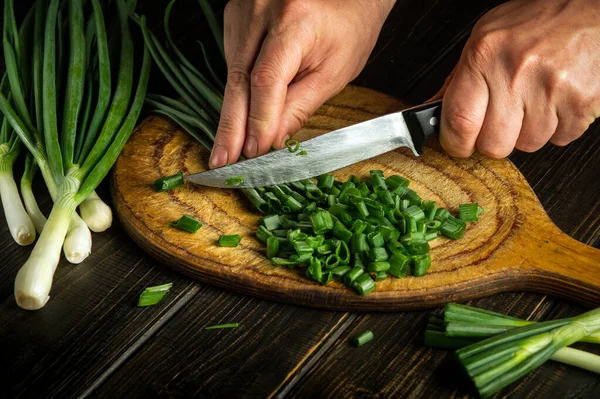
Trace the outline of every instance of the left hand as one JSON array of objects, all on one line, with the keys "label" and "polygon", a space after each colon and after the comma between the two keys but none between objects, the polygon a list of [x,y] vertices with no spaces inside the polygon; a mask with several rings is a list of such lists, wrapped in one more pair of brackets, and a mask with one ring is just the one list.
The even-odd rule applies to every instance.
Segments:
[{"label": "left hand", "polygon": [[558,146],[563,146],[580,137],[600,114],[600,0],[512,0],[490,11],[476,24],[444,93],[440,92],[434,98],[443,96],[440,142],[449,155],[468,158],[475,150],[494,158],[506,158],[515,148],[527,152],[536,151],[549,141]]}]

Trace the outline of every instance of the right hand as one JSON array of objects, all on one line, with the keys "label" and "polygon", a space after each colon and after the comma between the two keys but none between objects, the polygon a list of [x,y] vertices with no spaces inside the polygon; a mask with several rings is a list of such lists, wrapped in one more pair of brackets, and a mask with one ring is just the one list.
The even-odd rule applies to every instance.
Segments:
[{"label": "right hand", "polygon": [[250,158],[267,153],[272,146],[282,148],[286,140],[297,131],[320,106],[359,74],[374,46],[382,26],[395,0],[231,0],[226,6],[224,20],[224,43],[228,72],[222,111],[209,166],[213,168],[236,162],[241,153]]}]

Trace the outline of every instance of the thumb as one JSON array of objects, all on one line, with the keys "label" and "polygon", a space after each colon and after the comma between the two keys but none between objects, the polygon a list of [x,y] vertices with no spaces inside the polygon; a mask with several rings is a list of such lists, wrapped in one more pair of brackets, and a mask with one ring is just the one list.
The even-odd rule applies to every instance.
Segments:
[{"label": "thumb", "polygon": [[323,104],[330,98],[342,90],[344,85],[332,82],[333,79],[321,70],[315,70],[306,74],[289,86],[282,115],[280,128],[276,138],[275,143],[278,148],[283,148],[285,141],[295,134],[314,113]]}]

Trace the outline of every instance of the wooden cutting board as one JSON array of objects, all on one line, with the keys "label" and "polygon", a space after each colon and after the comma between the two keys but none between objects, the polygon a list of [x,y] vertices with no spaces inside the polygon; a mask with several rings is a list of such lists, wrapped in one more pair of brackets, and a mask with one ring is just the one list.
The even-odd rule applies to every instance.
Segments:
[{"label": "wooden cutting board", "polygon": [[[351,173],[365,179],[371,169],[381,169],[387,174],[400,174],[411,180],[411,186],[425,199],[433,199],[454,213],[460,203],[477,202],[486,210],[478,223],[470,224],[463,238],[456,241],[440,238],[432,241],[432,266],[425,277],[389,278],[377,284],[377,290],[364,297],[336,282],[323,286],[304,278],[302,271],[273,265],[265,257],[263,244],[254,237],[260,215],[239,191],[186,185],[171,192],[155,193],[151,184],[156,178],[181,172],[188,174],[205,170],[209,153],[169,120],[158,116],[150,116],[138,126],[117,162],[112,177],[112,191],[117,213],[125,229],[142,248],[165,264],[196,279],[238,292],[274,300],[328,309],[389,311],[428,308],[452,301],[461,301],[506,291],[531,291],[557,295],[589,305],[600,306],[600,250],[584,245],[561,232],[550,220],[525,179],[509,160],[491,160],[477,154],[469,159],[453,159],[446,155],[437,142],[430,140],[423,156],[416,158],[406,150],[397,150],[335,172],[335,178],[345,180]],[[296,137],[301,140],[405,108],[401,102],[377,92],[357,87],[348,87],[319,109]],[[204,225],[197,233],[191,234],[168,227],[168,223],[185,214],[201,219]],[[238,248],[222,248],[215,245],[220,234],[241,234],[243,238]]]}]

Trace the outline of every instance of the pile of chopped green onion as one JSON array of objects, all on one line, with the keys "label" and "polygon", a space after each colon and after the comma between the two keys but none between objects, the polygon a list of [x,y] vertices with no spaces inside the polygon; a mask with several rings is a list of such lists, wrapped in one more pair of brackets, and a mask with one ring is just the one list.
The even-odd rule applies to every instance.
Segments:
[{"label": "pile of chopped green onion", "polygon": [[320,175],[316,181],[309,180],[255,189],[271,214],[262,218],[256,236],[267,245],[267,256],[275,264],[293,268],[298,266],[306,268],[305,275],[310,279],[322,284],[327,284],[335,279],[354,289],[361,295],[366,295],[375,289],[375,282],[386,279],[389,275],[399,279],[411,275],[416,277],[425,275],[431,265],[430,248],[429,242],[441,235],[457,240],[463,236],[467,224],[462,218],[475,222],[482,210],[477,204],[461,204],[459,218],[454,217],[447,209],[438,207],[435,201],[424,200],[413,190],[408,187],[410,181],[399,175],[385,177],[381,170],[371,170],[369,179],[361,180],[353,175],[345,182],[336,181],[331,174]]},{"label": "pile of chopped green onion", "polygon": [[427,346],[450,349],[457,349],[457,357],[481,397],[486,398],[522,377],[550,359],[598,373],[600,373],[600,356],[567,346],[577,342],[600,343],[600,308],[575,317],[545,322],[532,322],[469,306],[450,303],[445,306],[442,316],[432,312],[429,318],[424,342]]},{"label": "pile of chopped green onion", "polygon": [[[40,309],[49,298],[53,275],[60,259],[61,247],[70,263],[80,263],[91,251],[91,231],[102,231],[109,227],[113,218],[109,207],[93,192],[110,170],[134,128],[144,103],[151,62],[151,58],[145,48],[138,72],[134,66],[134,46],[129,19],[135,5],[132,0],[118,0],[102,7],[99,0],[91,0],[91,7],[84,7],[84,0],[37,0],[27,15],[19,31],[16,27],[12,0],[5,0],[4,5],[3,49],[6,63],[6,78],[0,85],[0,110],[3,115],[1,139],[8,143],[9,153],[16,154],[21,144],[29,151],[21,187],[26,210],[41,234],[28,260],[18,272],[15,283],[15,296],[18,306],[27,309]],[[40,213],[31,190],[31,181],[36,169],[40,171],[53,202],[48,220]],[[110,28],[105,25],[104,13],[109,15]],[[7,217],[11,208],[4,204]],[[79,207],[81,218],[76,212]]]}]

